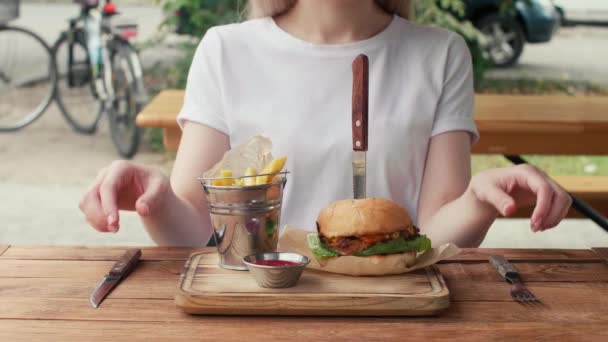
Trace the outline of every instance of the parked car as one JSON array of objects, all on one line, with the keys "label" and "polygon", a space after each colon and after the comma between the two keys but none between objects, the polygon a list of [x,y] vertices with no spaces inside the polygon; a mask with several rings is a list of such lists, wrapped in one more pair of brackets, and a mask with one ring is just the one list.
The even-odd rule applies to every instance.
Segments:
[{"label": "parked car", "polygon": [[579,24],[584,25],[608,25],[608,0],[553,0],[561,21],[562,25],[575,25]]},{"label": "parked car", "polygon": [[558,14],[551,0],[515,0],[514,10],[507,13],[500,12],[502,0],[465,0],[466,8],[466,19],[470,20],[479,30],[487,35],[488,43],[484,49],[487,56],[496,67],[507,67],[516,64],[522,53],[525,43],[541,43],[550,41],[558,26]]}]

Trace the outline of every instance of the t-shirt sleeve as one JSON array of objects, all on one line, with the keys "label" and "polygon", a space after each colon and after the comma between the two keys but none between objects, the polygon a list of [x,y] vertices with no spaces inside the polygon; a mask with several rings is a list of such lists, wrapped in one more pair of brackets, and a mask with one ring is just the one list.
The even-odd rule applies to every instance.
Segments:
[{"label": "t-shirt sleeve", "polygon": [[473,117],[474,101],[474,92],[471,54],[467,45],[463,38],[456,34],[451,34],[448,45],[448,49],[443,82],[443,86],[436,110],[431,136],[451,131],[466,131],[470,133],[473,144],[477,142],[479,138],[479,134]]},{"label": "t-shirt sleeve", "polygon": [[221,43],[218,35],[214,29],[210,29],[206,33],[196,49],[188,75],[183,105],[177,117],[178,124],[182,130],[186,121],[199,123],[215,129],[227,134],[229,130],[225,117],[223,105],[220,79]]}]

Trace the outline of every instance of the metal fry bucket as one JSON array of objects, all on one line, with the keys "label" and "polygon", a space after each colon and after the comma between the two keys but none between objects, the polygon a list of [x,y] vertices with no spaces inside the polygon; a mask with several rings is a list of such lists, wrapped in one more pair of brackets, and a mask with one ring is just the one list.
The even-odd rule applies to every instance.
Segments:
[{"label": "metal fry bucket", "polygon": [[205,194],[213,228],[213,236],[219,255],[219,267],[236,270],[248,270],[242,260],[245,256],[262,253],[275,252],[277,248],[283,192],[286,182],[286,171],[275,176],[272,182],[268,184],[249,186],[224,186],[212,185],[213,178],[200,178]]}]

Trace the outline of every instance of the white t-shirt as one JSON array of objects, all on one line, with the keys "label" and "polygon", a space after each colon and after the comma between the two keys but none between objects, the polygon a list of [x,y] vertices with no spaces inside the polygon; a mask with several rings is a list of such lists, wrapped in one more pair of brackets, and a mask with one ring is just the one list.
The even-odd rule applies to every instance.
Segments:
[{"label": "white t-shirt", "polygon": [[389,198],[407,208],[415,223],[419,195],[428,145],[431,137],[445,132],[459,130],[470,132],[474,143],[479,137],[472,117],[474,97],[470,52],[461,36],[447,30],[417,25],[395,15],[390,24],[380,33],[366,40],[341,45],[317,45],[299,39],[282,30],[270,17],[212,28],[207,31],[196,52],[189,74],[184,103],[177,120],[182,128],[186,120],[203,124],[227,134],[233,147],[258,134],[267,135],[273,141],[273,156],[288,155],[287,169],[291,172],[284,195],[281,226],[290,225],[314,231],[318,212],[331,201],[353,197],[352,172],[352,62],[359,53],[369,57],[369,149],[367,155],[367,196]]}]

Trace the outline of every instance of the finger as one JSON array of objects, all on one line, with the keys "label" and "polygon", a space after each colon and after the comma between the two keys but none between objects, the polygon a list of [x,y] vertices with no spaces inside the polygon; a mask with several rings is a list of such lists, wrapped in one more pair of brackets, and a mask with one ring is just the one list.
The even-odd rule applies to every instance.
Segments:
[{"label": "finger", "polygon": [[139,215],[144,216],[149,216],[153,210],[158,206],[158,202],[167,188],[167,183],[163,176],[158,176],[156,177],[151,177],[147,185],[144,193],[140,196],[136,202],[135,208]]},{"label": "finger", "polygon": [[557,226],[561,220],[565,217],[571,205],[572,201],[571,196],[564,191],[561,187],[554,182],[550,181],[552,187],[554,191],[554,193],[551,210],[547,216],[547,217],[541,224],[540,230],[545,230]]},{"label": "finger", "polygon": [[119,217],[117,195],[122,182],[123,173],[121,168],[114,168],[109,170],[106,176],[100,186],[99,191],[103,211],[106,216],[107,223],[109,231],[116,232],[119,228]]},{"label": "finger", "polygon": [[98,173],[94,180],[90,185],[86,191],[87,193],[92,192],[97,192],[100,185],[107,174],[107,173],[109,169],[108,167],[103,167]]},{"label": "finger", "polygon": [[573,204],[573,197],[567,191],[566,194],[568,198],[567,203],[564,208],[564,210],[562,214],[562,219],[567,217],[567,216],[571,209]]},{"label": "finger", "polygon": [[495,207],[503,216],[508,216],[512,214],[517,209],[516,204],[513,198],[501,188],[494,185],[484,187],[483,194],[477,194],[479,198],[489,203]]},{"label": "finger", "polygon": [[520,168],[523,171],[518,174],[518,185],[530,189],[536,196],[536,204],[531,219],[531,223],[533,231],[537,231],[543,221],[549,213],[554,193],[553,189],[548,180],[539,172],[535,171],[533,167]]},{"label": "finger", "polygon": [[99,195],[96,191],[95,193],[88,193],[85,197],[81,202],[80,207],[85,216],[86,221],[96,230],[102,232],[108,232],[107,217],[103,211]]}]

